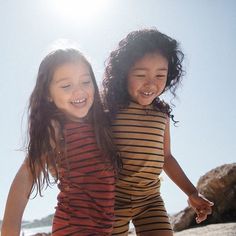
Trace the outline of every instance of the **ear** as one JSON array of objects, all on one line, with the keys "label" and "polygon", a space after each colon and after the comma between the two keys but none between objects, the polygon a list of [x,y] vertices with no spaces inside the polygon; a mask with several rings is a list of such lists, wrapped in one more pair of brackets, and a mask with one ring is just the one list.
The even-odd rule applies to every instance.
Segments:
[{"label": "ear", "polygon": [[50,97],[48,97],[48,100],[51,104],[53,101],[54,100]]}]

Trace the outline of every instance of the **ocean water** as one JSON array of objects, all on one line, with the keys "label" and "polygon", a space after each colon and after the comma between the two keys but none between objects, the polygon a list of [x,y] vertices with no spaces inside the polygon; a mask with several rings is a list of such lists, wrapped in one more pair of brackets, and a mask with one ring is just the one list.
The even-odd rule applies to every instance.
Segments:
[{"label": "ocean water", "polygon": [[[22,229],[21,232],[20,236],[30,236],[34,235],[38,233],[50,233],[51,231],[51,226],[44,226],[46,227],[41,227],[26,229]],[[134,227],[132,223],[130,223],[130,231],[134,232],[132,231],[134,231]]]},{"label": "ocean water", "polygon": [[22,229],[21,232],[20,236],[30,236],[34,235],[38,233],[47,233],[51,232],[51,226],[44,226],[46,227],[41,227],[26,229]]}]

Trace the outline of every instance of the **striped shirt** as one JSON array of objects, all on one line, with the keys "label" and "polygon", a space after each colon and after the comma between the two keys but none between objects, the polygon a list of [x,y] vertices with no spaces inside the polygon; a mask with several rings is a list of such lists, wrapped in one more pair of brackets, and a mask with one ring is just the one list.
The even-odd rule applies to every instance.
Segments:
[{"label": "striped shirt", "polygon": [[159,176],[162,170],[164,162],[164,152],[163,148],[164,136],[164,132],[168,116],[159,111],[154,110],[151,105],[144,108],[144,107],[132,101],[128,107],[129,108],[121,109],[118,113],[112,127],[114,140],[121,154],[121,158],[123,163],[123,167],[116,185],[116,191],[123,193],[131,193],[138,196],[143,194],[143,192],[147,193],[155,190],[159,191],[160,183]]},{"label": "striped shirt", "polygon": [[64,128],[65,146],[65,154],[61,159],[59,165],[59,186],[60,192],[58,196],[58,204],[53,223],[53,235],[110,235],[114,221],[114,193],[115,183],[114,172],[109,161],[101,152],[98,148],[93,128],[91,124],[74,122],[71,122],[66,124]]}]

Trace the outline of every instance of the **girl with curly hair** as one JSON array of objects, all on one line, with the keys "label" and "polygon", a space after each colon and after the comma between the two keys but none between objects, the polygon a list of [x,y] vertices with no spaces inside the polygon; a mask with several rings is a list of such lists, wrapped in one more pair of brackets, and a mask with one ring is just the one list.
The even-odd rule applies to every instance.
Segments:
[{"label": "girl with curly hair", "polygon": [[[112,142],[109,123],[103,108],[92,68],[86,57],[74,48],[55,50],[47,55],[40,64],[36,84],[31,96],[29,104],[29,141],[27,147],[27,157],[18,172],[12,184],[9,194],[2,226],[2,236],[15,236],[20,234],[21,220],[26,204],[34,189],[40,196],[42,190],[53,183],[58,182],[59,193],[57,206],[53,221],[52,236],[72,235],[86,236],[90,235],[105,236],[111,235],[114,219],[114,203],[115,173],[119,168],[116,149]],[[55,178],[51,183],[50,174]]]},{"label": "girl with curly hair", "polygon": [[116,185],[115,222],[113,234],[123,236],[128,235],[129,224],[131,219],[135,227],[137,235],[142,236],[169,236],[173,235],[172,230],[164,204],[160,192],[160,181],[159,177],[162,170],[171,178],[188,197],[188,201],[195,211],[197,215],[196,220],[199,223],[207,218],[207,214],[211,214],[211,208],[213,204],[201,195],[187,177],[178,163],[171,153],[169,125],[170,119],[174,121],[170,106],[158,97],[163,93],[169,91],[176,97],[176,90],[180,83],[183,73],[182,63],[184,55],[179,48],[178,42],[155,29],[145,29],[131,32],[119,42],[118,48],[111,52],[106,65],[105,76],[103,81],[104,93],[104,100],[112,120],[113,137],[121,156],[123,167],[118,177]]}]

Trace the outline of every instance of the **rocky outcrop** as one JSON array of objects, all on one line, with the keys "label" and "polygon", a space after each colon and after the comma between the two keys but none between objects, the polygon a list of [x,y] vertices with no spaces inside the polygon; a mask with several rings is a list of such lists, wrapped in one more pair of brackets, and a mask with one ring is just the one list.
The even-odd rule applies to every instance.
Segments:
[{"label": "rocky outcrop", "polygon": [[176,232],[175,231],[174,236],[200,236],[198,235],[205,236],[236,236],[236,223],[220,223],[218,224],[212,224],[200,227],[184,230],[180,232]]},{"label": "rocky outcrop", "polygon": [[43,218],[39,220],[37,220],[37,219],[32,222],[23,222],[22,224],[22,228],[24,229],[31,228],[40,227],[47,226],[51,226],[52,224],[53,216],[54,216],[52,213],[51,215],[47,215],[49,216]]},{"label": "rocky outcrop", "polygon": [[[203,176],[199,180],[197,186],[198,191],[202,194],[208,199],[214,202],[213,211],[212,215],[208,216],[207,220],[198,225],[199,226],[216,223],[236,222],[236,163],[231,164],[226,164],[218,167],[208,172]],[[195,221],[195,213],[190,207],[186,207],[185,209],[171,217],[171,221],[173,226],[174,231],[178,231],[186,229],[197,225]]]}]

